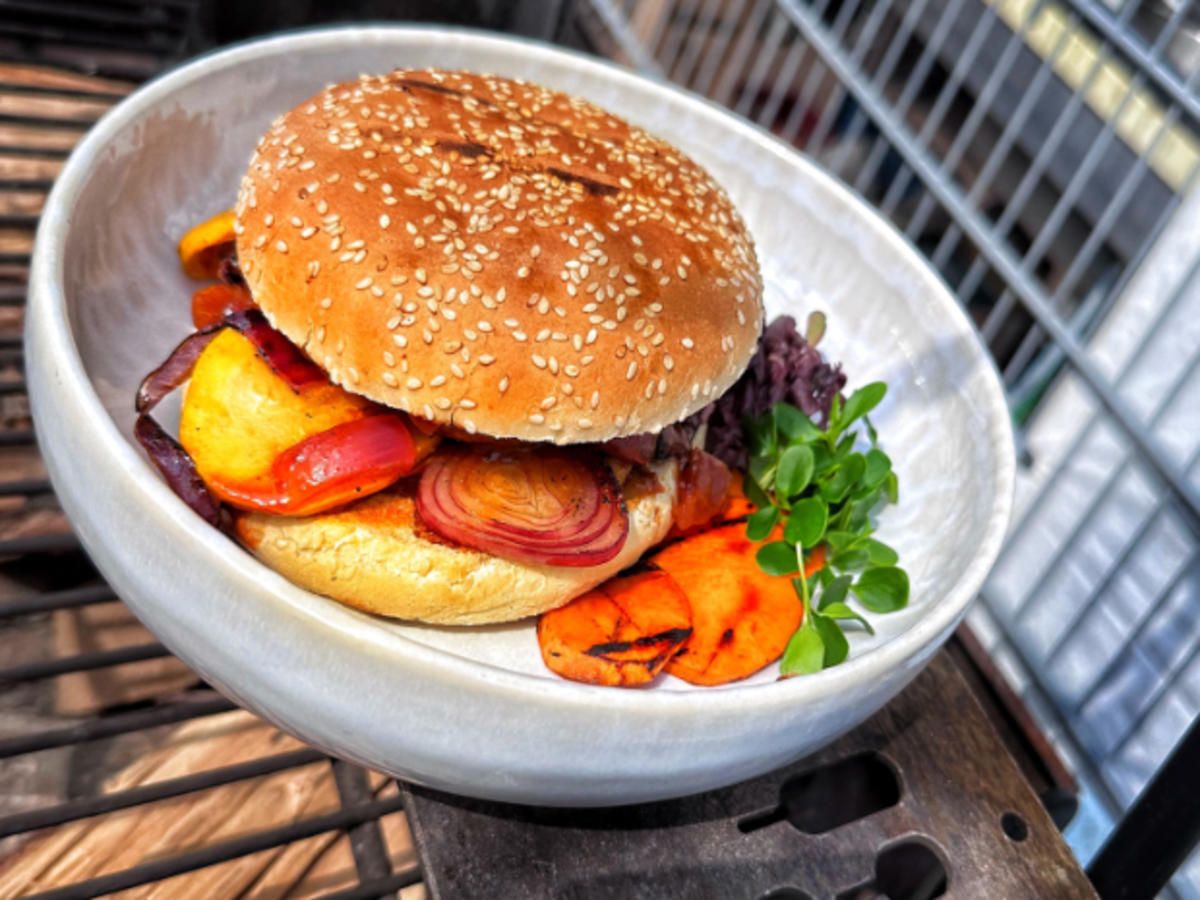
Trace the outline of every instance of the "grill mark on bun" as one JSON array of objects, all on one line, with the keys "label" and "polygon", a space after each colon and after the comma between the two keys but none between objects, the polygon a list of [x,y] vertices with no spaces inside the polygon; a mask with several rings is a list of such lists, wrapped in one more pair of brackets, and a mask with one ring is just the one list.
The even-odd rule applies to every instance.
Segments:
[{"label": "grill mark on bun", "polygon": [[335,85],[278,119],[260,142],[238,198],[238,248],[253,295],[276,327],[292,338],[311,335],[309,351],[335,382],[381,403],[475,434],[562,443],[593,441],[665,427],[713,400],[737,378],[753,352],[762,323],[761,282],[752,242],[734,208],[716,183],[677,149],[577,98],[516,80],[457,72],[402,72]]},{"label": "grill mark on bun", "polygon": [[620,193],[620,188],[616,185],[609,184],[580,174],[571,172],[555,167],[547,167],[547,172],[564,181],[581,184],[588,193],[601,196],[614,196]]},{"label": "grill mark on bun", "polygon": [[492,152],[490,148],[483,144],[471,141],[465,141],[438,140],[434,146],[444,150],[457,152],[461,156],[474,159],[483,156],[491,156]]},{"label": "grill mark on bun", "polygon": [[416,88],[453,96],[462,96],[464,92],[445,85],[409,77],[397,79],[397,83],[402,86],[402,89],[409,88]]}]

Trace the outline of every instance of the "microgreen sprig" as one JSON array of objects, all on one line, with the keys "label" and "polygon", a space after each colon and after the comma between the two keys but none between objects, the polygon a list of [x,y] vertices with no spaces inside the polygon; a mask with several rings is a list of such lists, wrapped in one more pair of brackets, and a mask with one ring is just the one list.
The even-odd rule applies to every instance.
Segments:
[{"label": "microgreen sprig", "polygon": [[[787,645],[781,661],[781,674],[785,677],[818,671],[845,661],[850,647],[842,629],[858,626],[873,634],[872,624],[850,605],[851,594],[863,608],[875,613],[893,612],[907,605],[910,582],[893,549],[872,536],[875,530],[872,515],[881,504],[898,500],[898,482],[889,457],[877,446],[877,435],[867,416],[883,399],[887,386],[877,381],[854,391],[844,403],[835,396],[826,428],[821,429],[796,407],[781,402],[760,418],[746,423],[751,460],[744,481],[744,493],[759,508],[746,520],[747,539],[763,543],[756,556],[759,567],[770,575],[789,576],[804,608],[802,622]],[[850,427],[861,420],[865,426],[869,448],[860,452],[858,434]],[[813,571],[805,576],[806,562]]]}]

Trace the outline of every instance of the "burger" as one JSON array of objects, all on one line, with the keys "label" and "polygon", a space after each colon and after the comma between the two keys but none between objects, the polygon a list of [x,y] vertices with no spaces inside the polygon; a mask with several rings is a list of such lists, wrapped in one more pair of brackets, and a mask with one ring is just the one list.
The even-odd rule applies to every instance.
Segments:
[{"label": "burger", "polygon": [[[806,408],[840,389],[839,372],[808,356],[789,319],[773,338],[774,357],[758,345],[763,327],[762,281],[751,236],[725,192],[702,168],[670,144],[577,97],[515,79],[462,72],[401,70],[330,87],[276,119],[257,145],[230,221],[231,240],[206,248],[208,265],[241,294],[142,384],[138,436],[176,490],[268,565],[303,587],[373,613],[443,625],[506,622],[554,609],[631,566],[650,548],[718,514],[738,460],[742,406],[791,396]],[[176,443],[147,414],[158,398],[189,379]]]}]

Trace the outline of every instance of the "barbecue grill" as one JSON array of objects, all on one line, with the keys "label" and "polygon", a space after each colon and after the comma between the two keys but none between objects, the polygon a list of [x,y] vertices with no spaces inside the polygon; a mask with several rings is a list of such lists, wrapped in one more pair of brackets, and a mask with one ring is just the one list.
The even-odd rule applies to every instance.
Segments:
[{"label": "barbecue grill", "polygon": [[[1092,351],[1106,316],[1114,322],[1146,256],[1175,238],[1200,158],[1192,131],[1200,122],[1193,72],[1167,53],[1189,21],[1183,3],[1156,19],[1129,2],[1114,13],[1087,0],[1063,4],[965,0],[811,0],[489,3],[456,6],[455,20],[514,31],[600,53],[708,95],[810,152],[890,215],[958,290],[1001,366],[1016,413],[1038,451],[1038,409],[1074,384],[1113,429],[1154,494],[1145,521],[1181,521],[1189,561],[1140,611],[1129,645],[1159,673],[1148,702],[1126,716],[1121,737],[1097,751],[1085,713],[1124,670],[1120,656],[1103,666],[1072,709],[1053,674],[1070,636],[1108,609],[1108,590],[1147,538],[1132,538],[1103,583],[1075,593],[1068,630],[1047,650],[1019,627],[1029,596],[1061,592],[1050,577],[1013,588],[1003,561],[972,624],[895,703],[816,757],[742,785],[679,801],[586,813],[525,809],[465,800],[394,782],[299,745],[210,691],[128,618],[69,533],[39,462],[24,395],[20,328],[30,246],[42,200],[68,150],[103,111],[151,75],[214,44],[282,25],[396,14],[389,5],[304,3],[239,12],[230,4],[185,0],[88,4],[3,0],[0,35],[0,452],[0,809],[0,896],[85,897],[136,889],[173,896],[515,896],[990,897],[1090,895],[1057,832],[1076,812],[1076,785],[1058,755],[1085,779],[1085,799],[1126,818],[1089,871],[1102,897],[1147,896],[1158,890],[1192,850],[1200,819],[1190,803],[1197,732],[1154,757],[1157,773],[1140,797],[1107,771],[1187,678],[1195,642],[1171,650],[1151,645],[1153,613],[1198,578],[1196,441],[1179,451],[1157,427],[1193,386],[1197,351],[1148,415],[1122,390],[1139,356],[1116,371]],[[1031,534],[1072,464],[1067,453],[1032,481],[1022,527]],[[1076,551],[1113,500],[1111,479],[1089,496],[1088,515],[1051,544],[1060,559]],[[1126,94],[1103,102],[1094,87],[1124,71]],[[1189,301],[1168,289],[1155,322]],[[1134,128],[1126,121],[1133,107],[1158,112]],[[1063,439],[1085,449],[1090,433],[1081,426]]]}]

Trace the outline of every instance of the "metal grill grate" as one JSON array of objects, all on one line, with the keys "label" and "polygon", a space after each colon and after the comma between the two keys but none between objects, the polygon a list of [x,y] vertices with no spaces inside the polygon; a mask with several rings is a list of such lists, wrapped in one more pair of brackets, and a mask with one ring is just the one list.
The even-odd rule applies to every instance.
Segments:
[{"label": "metal grill grate", "polygon": [[1188,3],[1071,0],[685,0],[636,3],[594,0],[576,5],[577,15],[613,53],[646,72],[671,79],[737,110],[813,156],[871,201],[931,259],[974,318],[1002,373],[1026,456],[1015,526],[974,621],[1076,762],[1101,803],[1100,826],[1076,838],[1086,859],[1109,824],[1129,805],[1200,709],[1200,618],[1200,387],[1196,289],[1200,104],[1197,88],[1200,20]]},{"label": "metal grill grate", "polygon": [[[1129,4],[1115,14],[1089,0],[751,0],[579,1],[555,4],[557,39],[589,46],[726,104],[815,156],[892,217],[954,285],[998,360],[1035,463],[1023,489],[1023,521],[985,598],[997,654],[1026,685],[1025,698],[1045,713],[1115,815],[1170,747],[1167,740],[1148,758],[1138,739],[1160,709],[1186,707],[1173,735],[1195,716],[1196,706],[1182,687],[1193,672],[1200,632],[1181,591],[1197,591],[1197,437],[1179,439],[1180,404],[1193,398],[1198,350],[1177,318],[1193,308],[1194,295],[1176,287],[1192,274],[1193,247],[1151,291],[1158,298],[1116,349],[1106,329],[1127,321],[1150,255],[1185,241],[1196,166],[1200,105],[1178,45],[1190,15],[1179,10],[1153,22]],[[0,65],[0,456],[11,479],[0,491],[0,625],[5,635],[0,694],[26,706],[39,690],[82,672],[143,672],[169,655],[144,633],[130,644],[52,654],[18,646],[54,617],[116,606],[62,521],[38,461],[24,403],[19,331],[33,225],[61,161],[90,122],[138,81],[198,46],[198,1],[112,3],[119,15],[98,18],[93,5],[0,2],[0,57],[56,65]],[[415,856],[392,860],[385,832],[403,803],[372,775],[299,747],[102,793],[84,784],[77,799],[0,812],[0,838],[176,797],[200,805],[214,792],[310,769],[333,775],[335,803],[326,809],[38,895],[80,898],[173,877],[345,829],[350,835],[355,878],[325,896],[364,897],[400,890],[422,880]],[[0,732],[0,780],[22,778],[22,758],[60,752],[121,759],[120,742],[233,716],[233,705],[199,685],[173,685],[47,729],[43,721]],[[1070,689],[1060,666],[1076,635],[1088,634],[1123,611],[1111,602],[1143,554],[1162,554],[1176,562],[1130,617],[1121,637],[1153,677],[1123,686],[1122,703],[1140,689],[1138,701],[1103,745],[1094,731],[1129,664],[1113,652]],[[1056,584],[1053,566],[1098,539],[1109,551],[1086,589]],[[1185,339],[1182,361],[1150,405],[1142,400],[1147,370],[1162,360],[1161,338],[1172,331]],[[1065,528],[1038,516],[1065,503],[1055,490],[1077,478],[1082,459],[1107,459],[1103,473],[1066,501],[1075,514]],[[1129,477],[1139,486],[1137,529],[1104,531]],[[1027,620],[1051,606],[1062,621],[1049,648]],[[1179,639],[1164,645],[1157,614],[1174,609]],[[1131,747],[1143,753],[1138,782],[1120,768]],[[1048,417],[1072,409],[1073,427],[1046,430]],[[1085,455],[1098,435],[1108,440],[1100,458]],[[1123,478],[1114,459],[1126,459],[1137,473]],[[1044,545],[1032,557],[1022,534]]]}]

